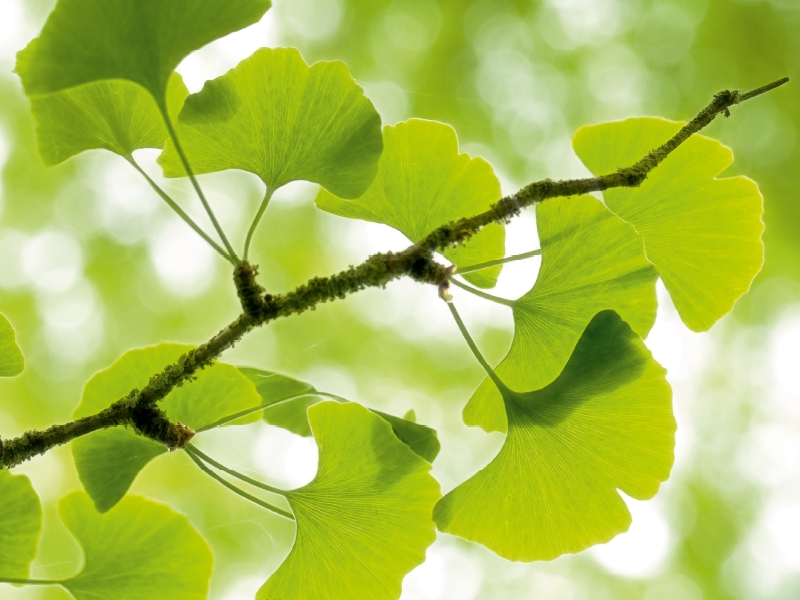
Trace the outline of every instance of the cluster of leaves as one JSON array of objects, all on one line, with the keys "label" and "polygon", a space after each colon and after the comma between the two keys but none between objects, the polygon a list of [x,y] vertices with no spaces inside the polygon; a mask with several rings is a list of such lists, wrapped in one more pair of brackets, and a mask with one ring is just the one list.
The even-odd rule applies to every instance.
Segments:
[{"label": "cluster of leaves", "polygon": [[[535,209],[543,262],[535,286],[518,300],[499,299],[459,281],[460,286],[512,309],[516,334],[507,356],[474,393],[464,411],[465,423],[508,434],[494,461],[443,497],[429,470],[440,449],[436,433],[407,414],[403,419],[365,408],[278,373],[217,363],[168,395],[162,405],[168,417],[201,433],[222,426],[243,426],[261,419],[317,441],[321,460],[315,480],[298,490],[280,490],[234,472],[190,445],[185,450],[199,467],[239,494],[298,523],[295,542],[289,557],[261,588],[258,598],[398,598],[404,575],[421,563],[438,529],[482,544],[509,560],[547,560],[606,541],[628,528],[631,518],[618,490],[638,499],[652,498],[671,471],[676,426],[665,372],[642,342],[656,319],[656,279],[661,278],[687,327],[707,331],[747,289],[762,263],[762,198],[755,184],[744,177],[716,178],[732,162],[732,152],[714,140],[694,135],[639,188],[607,190],[602,201],[590,195],[550,200]],[[501,196],[499,182],[488,162],[460,153],[455,130],[442,123],[414,119],[382,129],[379,115],[340,61],[307,65],[295,49],[262,49],[191,96],[174,69],[188,54],[211,41],[259,20],[271,4],[266,0],[60,0],[37,39],[19,54],[17,68],[36,119],[39,150],[46,164],[56,164],[88,149],[105,149],[120,155],[147,177],[131,155],[140,148],[163,149],[158,161],[167,177],[190,176],[217,229],[219,243],[201,229],[148,177],[155,191],[231,263],[242,264],[206,203],[194,175],[238,168],[258,175],[266,191],[245,242],[243,257],[275,190],[294,180],[319,183],[316,206],[335,215],[391,225],[415,243],[446,222],[487,210]],[[167,449],[127,428],[111,428],[76,439],[71,448],[84,491],[62,499],[59,512],[85,552],[83,572],[58,583],[26,581],[41,527],[41,505],[27,478],[0,471],[0,582],[61,584],[77,598],[192,598],[205,596],[213,559],[205,542],[184,517],[148,499],[125,495],[139,472]],[[584,127],[573,137],[574,150],[592,173],[601,174],[633,162],[672,136],[682,125],[654,117]],[[94,414],[136,389],[188,351],[186,345],[166,344],[131,351],[87,382],[75,418]],[[473,286],[488,289],[496,284],[505,256],[503,225],[494,223],[444,254]],[[8,322],[0,316],[0,376],[15,376],[24,362]],[[238,478],[274,496],[277,505],[248,494],[215,471]],[[458,326],[482,361],[453,307]]]}]

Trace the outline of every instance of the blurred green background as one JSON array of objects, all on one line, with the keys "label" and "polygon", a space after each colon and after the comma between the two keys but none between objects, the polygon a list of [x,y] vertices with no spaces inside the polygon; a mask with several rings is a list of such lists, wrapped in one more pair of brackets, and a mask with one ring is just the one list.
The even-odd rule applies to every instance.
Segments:
[{"label": "blurred green background", "polygon": [[[766,200],[766,263],[751,292],[709,334],[692,334],[682,327],[665,293],[649,345],[670,373],[679,425],[674,474],[651,503],[628,501],[635,519],[631,530],[607,545],[548,563],[510,564],[481,547],[442,534],[404,584],[403,600],[540,599],[792,599],[800,596],[800,145],[800,0],[279,0],[261,23],[202,49],[179,67],[193,92],[261,46],[297,46],[308,61],[343,59],[388,124],[414,116],[446,121],[456,127],[464,150],[492,161],[507,193],[536,178],[577,176],[587,173],[570,150],[570,136],[580,125],[644,114],[687,120],[723,88],[750,89],[789,74],[792,84],[732,111],[731,119],[720,119],[706,132],[733,147],[737,160],[728,173],[745,174],[759,182]],[[238,314],[229,271],[150,191],[123,160],[96,151],[47,170],[37,156],[28,104],[12,71],[15,52],[37,34],[54,0],[0,0],[0,309],[14,324],[29,367],[20,378],[0,382],[0,437],[70,418],[87,378],[128,349],[167,340],[201,343]],[[482,376],[433,290],[400,281],[256,331],[226,357],[229,362],[259,366],[304,378],[319,388],[400,414],[414,407],[420,420],[439,429],[444,448],[433,470],[446,491],[492,459],[502,438],[464,427],[459,412]],[[181,452],[160,457],[136,482],[132,491],[165,501],[184,512],[210,542],[216,554],[212,599],[249,599],[290,549],[293,527],[207,481]],[[314,185],[294,184],[278,193],[258,234],[255,257],[269,291],[285,292],[314,275],[328,274],[362,260],[371,252],[405,247],[403,236],[378,225],[344,221],[313,208]],[[312,442],[263,424],[203,435],[198,446],[233,465],[280,484],[299,485],[313,477],[317,450]],[[43,544],[31,576],[42,579],[65,577],[81,568],[78,548],[57,517],[57,498],[79,486],[67,446],[23,466],[46,504]],[[239,245],[262,191],[254,178],[238,172],[202,177],[223,224]],[[485,354],[498,362],[511,340],[510,313],[462,294],[456,297]],[[539,266],[535,258],[506,268],[496,294],[513,296],[529,289]],[[530,213],[509,226],[509,254],[537,248],[535,221]],[[59,588],[19,589],[0,584],[1,598],[68,598]],[[201,222],[197,203],[184,184],[164,183]],[[155,152],[139,157],[156,176]]]}]

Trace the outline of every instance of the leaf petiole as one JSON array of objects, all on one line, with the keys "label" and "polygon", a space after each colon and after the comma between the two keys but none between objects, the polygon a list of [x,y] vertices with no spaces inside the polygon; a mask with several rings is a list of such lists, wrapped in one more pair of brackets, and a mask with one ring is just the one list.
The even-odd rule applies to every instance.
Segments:
[{"label": "leaf petiole", "polygon": [[246,483],[274,494],[280,495],[286,497],[288,492],[261,482],[240,473],[230,468],[225,466],[207,455],[193,445],[187,444],[197,456],[199,458],[206,463]]},{"label": "leaf petiole", "polygon": [[176,151],[180,159],[184,169],[190,180],[214,227],[233,261],[235,266],[239,266],[241,262],[226,236],[213,211],[188,161],[188,159],[178,138],[177,133],[171,121],[171,119],[166,109],[162,107],[162,116]]},{"label": "leaf petiole", "polygon": [[464,267],[459,267],[456,274],[461,275],[489,268],[507,263],[526,259],[534,256],[541,255],[541,249],[510,256],[504,258],[468,266]]},{"label": "leaf petiole", "polygon": [[495,303],[513,308],[515,305],[514,301],[499,297],[489,294],[465,284],[457,280],[451,278],[449,281],[455,285],[477,296]]},{"label": "leaf petiole", "polygon": [[167,204],[180,217],[213,248],[224,258],[233,264],[233,258],[226,253],[224,249],[206,234],[191,218],[140,166],[131,155],[124,157],[145,179],[151,187]]},{"label": "leaf petiole", "polygon": [[197,451],[191,445],[187,445],[184,449],[193,462],[205,473],[233,492],[259,506],[279,515],[291,520],[295,520],[294,516],[290,513],[252,495],[232,484],[211,470],[196,453]]},{"label": "leaf petiole", "polygon": [[324,392],[314,391],[309,392],[304,392],[292,395],[273,402],[265,402],[259,405],[226,416],[210,424],[196,430],[196,434],[211,430],[259,411],[291,401],[301,398],[311,396],[319,396],[331,399],[341,403],[347,403],[348,401],[338,396]]},{"label": "leaf petiole", "polygon": [[13,585],[61,585],[63,581],[49,580],[44,580],[8,578],[0,577],[0,583],[5,583]]},{"label": "leaf petiole", "polygon": [[270,187],[267,187],[265,194],[247,234],[243,254],[243,260],[246,261],[248,260],[250,245],[255,232],[265,211],[268,206],[275,189]]},{"label": "leaf petiole", "polygon": [[447,302],[448,307],[462,335],[476,359],[481,365],[500,391],[502,392],[510,392],[510,390],[504,383],[490,366],[481,353],[465,326],[457,310],[452,302]]}]

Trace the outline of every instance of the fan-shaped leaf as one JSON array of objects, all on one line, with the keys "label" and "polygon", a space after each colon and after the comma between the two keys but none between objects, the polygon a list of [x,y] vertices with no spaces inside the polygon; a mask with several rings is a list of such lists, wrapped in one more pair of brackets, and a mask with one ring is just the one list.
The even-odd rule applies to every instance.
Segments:
[{"label": "fan-shaped leaf", "polygon": [[617,489],[639,500],[655,496],[661,482],[667,480],[673,461],[675,423],[671,410],[671,390],[665,378],[665,370],[654,361],[640,338],[613,311],[603,311],[590,323],[562,374],[553,383],[539,391],[520,393],[504,390],[503,395],[508,416],[508,435],[499,454],[489,465],[446,495],[437,505],[433,516],[440,530],[480,543],[507,559],[524,561],[549,560],[562,554],[578,552],[594,544],[606,542],[629,527],[631,517]]},{"label": "fan-shaped leaf", "polygon": [[[132,82],[121,80],[110,80],[91,83],[49,94],[31,96],[31,109],[37,124],[36,133],[39,152],[45,164],[49,166],[57,164],[86,150],[95,149],[105,149],[125,157],[142,148],[163,148],[168,135],[163,119],[155,102],[148,92]],[[180,76],[176,72],[170,80],[167,92],[167,101],[171,118],[176,119],[188,92]]]},{"label": "fan-shaped leaf", "polygon": [[13,377],[20,374],[24,369],[24,357],[19,347],[16,342],[15,332],[7,318],[0,313],[0,377]]},{"label": "fan-shaped leaf", "polygon": [[[325,190],[320,190],[315,201],[320,209],[340,216],[386,224],[400,231],[414,242],[418,242],[435,229],[445,223],[485,211],[501,197],[500,184],[491,167],[485,160],[460,153],[455,130],[451,126],[438,122],[413,119],[384,129],[384,151],[380,160],[377,176],[371,186],[361,197],[351,201],[344,200]],[[455,264],[462,266],[495,260],[504,257],[505,230],[501,225],[493,224],[488,226],[465,245],[447,250],[443,254]],[[493,287],[502,268],[498,266],[465,275],[466,279],[481,287]]]},{"label": "fan-shaped leaf", "polygon": [[84,568],[78,575],[60,583],[79,600],[98,600],[102,599],[131,600],[201,600],[206,598],[212,569],[213,557],[209,546],[186,517],[176,513],[166,506],[135,496],[127,497],[105,515],[96,512],[87,494],[76,492],[62,499],[58,508],[62,519],[84,551]]},{"label": "fan-shaped leaf", "polygon": [[[762,223],[763,199],[755,182],[745,177],[714,178],[733,162],[732,151],[720,142],[694,134],[657,167],[640,187],[632,189],[612,189],[604,192],[604,199],[610,209],[634,226],[644,239],[646,254],[658,270],[684,323],[694,331],[705,331],[730,310],[737,299],[746,292],[763,263]],[[573,139],[573,146],[584,164],[595,174],[607,173],[631,164],[666,141],[679,130],[683,124],[656,118],[638,118],[580,128]]]},{"label": "fan-shaped leaf", "polygon": [[[496,371],[511,389],[536,390],[548,385],[562,372],[587,325],[598,312],[607,309],[615,310],[641,337],[645,337],[654,323],[657,305],[655,290],[656,271],[645,256],[641,238],[632,227],[614,215],[591,195],[549,200],[536,207],[537,223],[542,250],[542,264],[535,286],[514,303],[515,336],[509,352]],[[501,396],[488,377],[476,391],[464,411],[464,421],[469,425],[478,425],[489,431],[506,431],[506,417]]]},{"label": "fan-shaped leaf", "polygon": [[36,44],[25,53],[22,81],[28,95],[49,93],[100,80],[125,79],[139,84],[151,93],[160,107],[165,110],[168,81],[173,71],[187,55],[216,39],[257,22],[271,6],[268,0],[108,0],[60,0],[46,22]]},{"label": "fan-shaped leaf", "polygon": [[397,440],[387,422],[358,404],[325,402],[309,407],[309,420],[320,451],[319,470],[314,480],[306,486],[289,493],[288,499],[297,520],[297,532],[294,547],[285,561],[256,595],[259,600],[307,600],[338,600],[344,598],[395,599],[400,597],[402,578],[425,559],[425,550],[435,540],[436,534],[431,518],[432,507],[440,496],[438,483],[429,473],[430,465]]},{"label": "fan-shaped leaf", "polygon": [[[312,436],[307,414],[309,407],[320,402],[322,397],[312,385],[281,374],[252,368],[240,367],[239,370],[254,383],[266,407],[262,415],[266,422],[305,437]],[[371,410],[389,422],[396,436],[417,454],[432,464],[441,449],[436,431],[424,425],[416,423],[415,419],[399,418],[381,411]]]},{"label": "fan-shaped leaf", "polygon": [[[93,433],[75,440],[72,444],[73,455],[80,479],[99,511],[106,512],[124,496],[138,473],[153,458],[167,451],[165,447],[124,428],[115,428]],[[232,413],[259,405],[262,401],[253,384],[234,367],[220,362],[198,373],[197,380],[172,391],[161,404],[171,421],[179,421],[196,429],[212,423]],[[140,389],[148,384],[149,379],[189,350],[191,346],[165,343],[155,346],[129,351],[110,367],[94,375],[86,384],[80,404],[73,415],[78,418],[99,412],[134,389]],[[255,414],[236,423],[257,421],[260,415]]]},{"label": "fan-shaped leaf", "polygon": [[[189,96],[179,117],[178,132],[193,169],[199,174],[231,169],[242,169],[256,174],[273,190],[294,180],[306,180],[320,184],[345,197],[355,197],[364,192],[374,178],[382,148],[379,115],[341,62],[321,62],[309,67],[296,49],[262,48],[221,77],[206,83],[202,91]],[[169,142],[159,161],[167,177],[183,176],[185,172],[173,145]]]},{"label": "fan-shaped leaf", "polygon": [[30,563],[36,558],[42,525],[42,510],[40,501],[28,478],[22,475],[14,475],[0,468],[0,578],[9,578],[24,579],[28,577]]}]

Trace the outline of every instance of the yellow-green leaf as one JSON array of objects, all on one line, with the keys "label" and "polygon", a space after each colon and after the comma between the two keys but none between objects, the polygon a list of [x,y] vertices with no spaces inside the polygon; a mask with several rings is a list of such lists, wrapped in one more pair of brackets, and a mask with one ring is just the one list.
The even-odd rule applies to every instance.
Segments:
[{"label": "yellow-green leaf", "polygon": [[8,320],[4,315],[0,314],[0,377],[13,377],[20,374],[24,369],[25,364],[23,355],[16,341],[15,331]]},{"label": "yellow-green leaf", "polygon": [[[715,178],[734,161],[732,151],[718,141],[695,134],[686,141],[652,172],[640,187],[631,189],[612,189],[604,192],[605,202],[613,212],[633,225],[643,237],[647,256],[658,270],[684,323],[694,331],[705,331],[732,308],[736,300],[747,291],[763,263],[762,223],[763,199],[755,182],[745,177]],[[597,176],[634,163],[651,150],[666,142],[683,124],[656,118],[637,118],[580,128],[573,138],[575,151],[587,167]]]},{"label": "yellow-green leaf", "polygon": [[443,497],[433,515],[440,530],[482,544],[507,559],[520,561],[551,560],[562,554],[578,552],[594,544],[603,543],[629,528],[631,516],[617,490],[637,499],[652,498],[669,475],[673,461],[675,422],[671,408],[671,390],[665,378],[665,370],[655,361],[639,337],[612,311],[601,312],[591,321],[562,374],[551,384],[541,390],[523,393],[506,390],[502,391],[508,418],[508,434],[500,453],[489,465]]},{"label": "yellow-green leaf", "polygon": [[386,421],[356,403],[323,402],[308,408],[309,420],[320,451],[319,472],[310,484],[289,493],[288,499],[297,520],[297,533],[293,548],[286,560],[262,587],[257,596],[258,600],[340,600],[344,598],[379,600],[399,599],[403,577],[424,560],[426,548],[437,538],[431,516],[433,507],[440,496],[439,485],[429,473],[430,465],[397,439]]},{"label": "yellow-green leaf", "polygon": [[36,558],[42,525],[42,513],[41,502],[28,477],[21,475],[13,475],[4,469],[0,469],[0,578],[24,579],[28,577],[30,563]]},{"label": "yellow-green leaf", "polygon": [[[221,77],[206,83],[202,91],[188,97],[178,120],[178,134],[195,173],[207,173],[230,169],[241,169],[258,175],[271,191],[294,180],[305,180],[320,184],[345,197],[355,197],[364,192],[373,180],[382,148],[379,115],[341,62],[319,62],[309,67],[296,49],[279,48],[274,49],[262,48]],[[167,178],[186,175],[179,157],[170,141],[159,160]]]},{"label": "yellow-green leaf", "polygon": [[[315,200],[316,205],[323,210],[340,216],[386,224],[400,231],[413,242],[417,242],[443,224],[483,212],[502,197],[500,184],[490,164],[480,157],[472,158],[467,154],[460,154],[455,130],[449,125],[433,121],[413,119],[384,128],[384,151],[380,159],[377,176],[369,189],[356,200],[347,200],[336,196],[334,191],[320,190]],[[502,258],[504,254],[505,230],[501,225],[490,224],[464,245],[446,250],[444,256],[458,266],[472,265]],[[464,275],[466,279],[480,287],[488,288],[495,286],[501,265]]]}]

